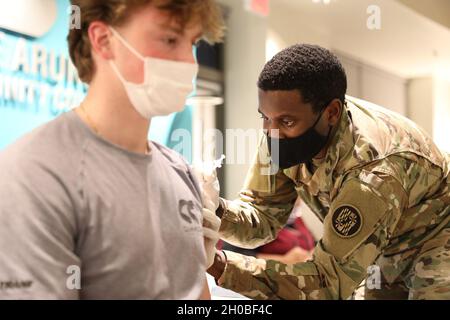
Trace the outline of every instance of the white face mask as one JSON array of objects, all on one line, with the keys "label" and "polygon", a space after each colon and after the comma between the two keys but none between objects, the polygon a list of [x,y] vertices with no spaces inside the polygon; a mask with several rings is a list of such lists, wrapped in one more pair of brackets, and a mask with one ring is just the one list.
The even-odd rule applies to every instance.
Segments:
[{"label": "white face mask", "polygon": [[198,71],[198,65],[195,63],[189,63],[166,60],[143,56],[126,41],[118,32],[111,28],[114,35],[136,56],[144,62],[144,82],[141,84],[132,83],[124,79],[114,62],[110,60],[111,65],[120,80],[123,84],[131,103],[134,107],[144,118],[149,119],[155,116],[161,116],[166,115],[183,110],[188,96],[193,90],[193,83]]}]

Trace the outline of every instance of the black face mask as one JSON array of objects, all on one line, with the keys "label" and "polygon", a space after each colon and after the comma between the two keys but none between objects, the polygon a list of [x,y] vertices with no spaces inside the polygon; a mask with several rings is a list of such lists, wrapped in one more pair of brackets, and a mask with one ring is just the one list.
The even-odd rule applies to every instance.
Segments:
[{"label": "black face mask", "polygon": [[[299,164],[309,162],[325,147],[330,135],[332,127],[330,126],[327,136],[320,135],[315,129],[315,127],[321,118],[324,110],[323,109],[313,126],[300,136],[293,138],[282,138],[284,139],[271,138],[267,133],[267,140],[269,151],[271,155],[272,162],[277,165],[281,169],[286,169]],[[272,154],[272,147],[274,147],[274,151]],[[276,151],[278,145],[279,152]],[[277,157],[277,152],[278,154],[278,160]]]}]

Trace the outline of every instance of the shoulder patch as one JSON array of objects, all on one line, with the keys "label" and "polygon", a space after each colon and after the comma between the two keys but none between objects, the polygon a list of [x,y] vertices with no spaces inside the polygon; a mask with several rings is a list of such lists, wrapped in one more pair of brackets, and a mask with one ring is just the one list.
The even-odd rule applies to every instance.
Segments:
[{"label": "shoulder patch", "polygon": [[336,209],[333,213],[332,218],[332,226],[337,235],[344,238],[350,238],[356,235],[361,229],[363,224],[362,217],[358,209],[353,206],[349,205],[342,205]]}]

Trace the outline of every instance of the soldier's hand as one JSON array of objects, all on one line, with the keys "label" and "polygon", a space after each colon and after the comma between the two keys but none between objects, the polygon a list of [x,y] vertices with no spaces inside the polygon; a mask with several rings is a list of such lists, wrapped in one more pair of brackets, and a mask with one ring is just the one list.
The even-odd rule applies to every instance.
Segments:
[{"label": "soldier's hand", "polygon": [[294,247],[288,252],[284,255],[285,261],[283,261],[287,264],[293,264],[301,262],[304,262],[312,258],[312,253],[299,247]]},{"label": "soldier's hand", "polygon": [[226,256],[223,251],[216,250],[216,252],[214,256],[214,261],[212,265],[207,271],[211,276],[213,276],[217,284],[219,284],[218,281],[222,275],[225,269],[226,265],[226,260],[227,262]]}]

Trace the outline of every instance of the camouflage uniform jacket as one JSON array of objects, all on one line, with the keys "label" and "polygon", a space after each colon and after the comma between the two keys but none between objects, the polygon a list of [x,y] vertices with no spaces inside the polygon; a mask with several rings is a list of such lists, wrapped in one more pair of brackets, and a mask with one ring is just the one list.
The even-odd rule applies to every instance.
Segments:
[{"label": "camouflage uniform jacket", "polygon": [[367,268],[375,263],[379,256],[397,255],[418,246],[448,226],[450,219],[450,156],[439,150],[427,134],[411,121],[395,113],[365,101],[348,97],[324,161],[316,168],[303,164],[269,175],[263,175],[269,164],[266,138],[261,140],[258,154],[248,173],[244,187],[239,198],[233,201],[225,200],[226,208],[220,231],[223,238],[232,244],[246,248],[253,248],[272,241],[286,222],[298,195],[323,222],[324,234],[315,249],[312,261],[290,265],[274,261],[257,259],[226,251],[228,262],[219,284],[255,299],[346,299],[367,276]]}]

